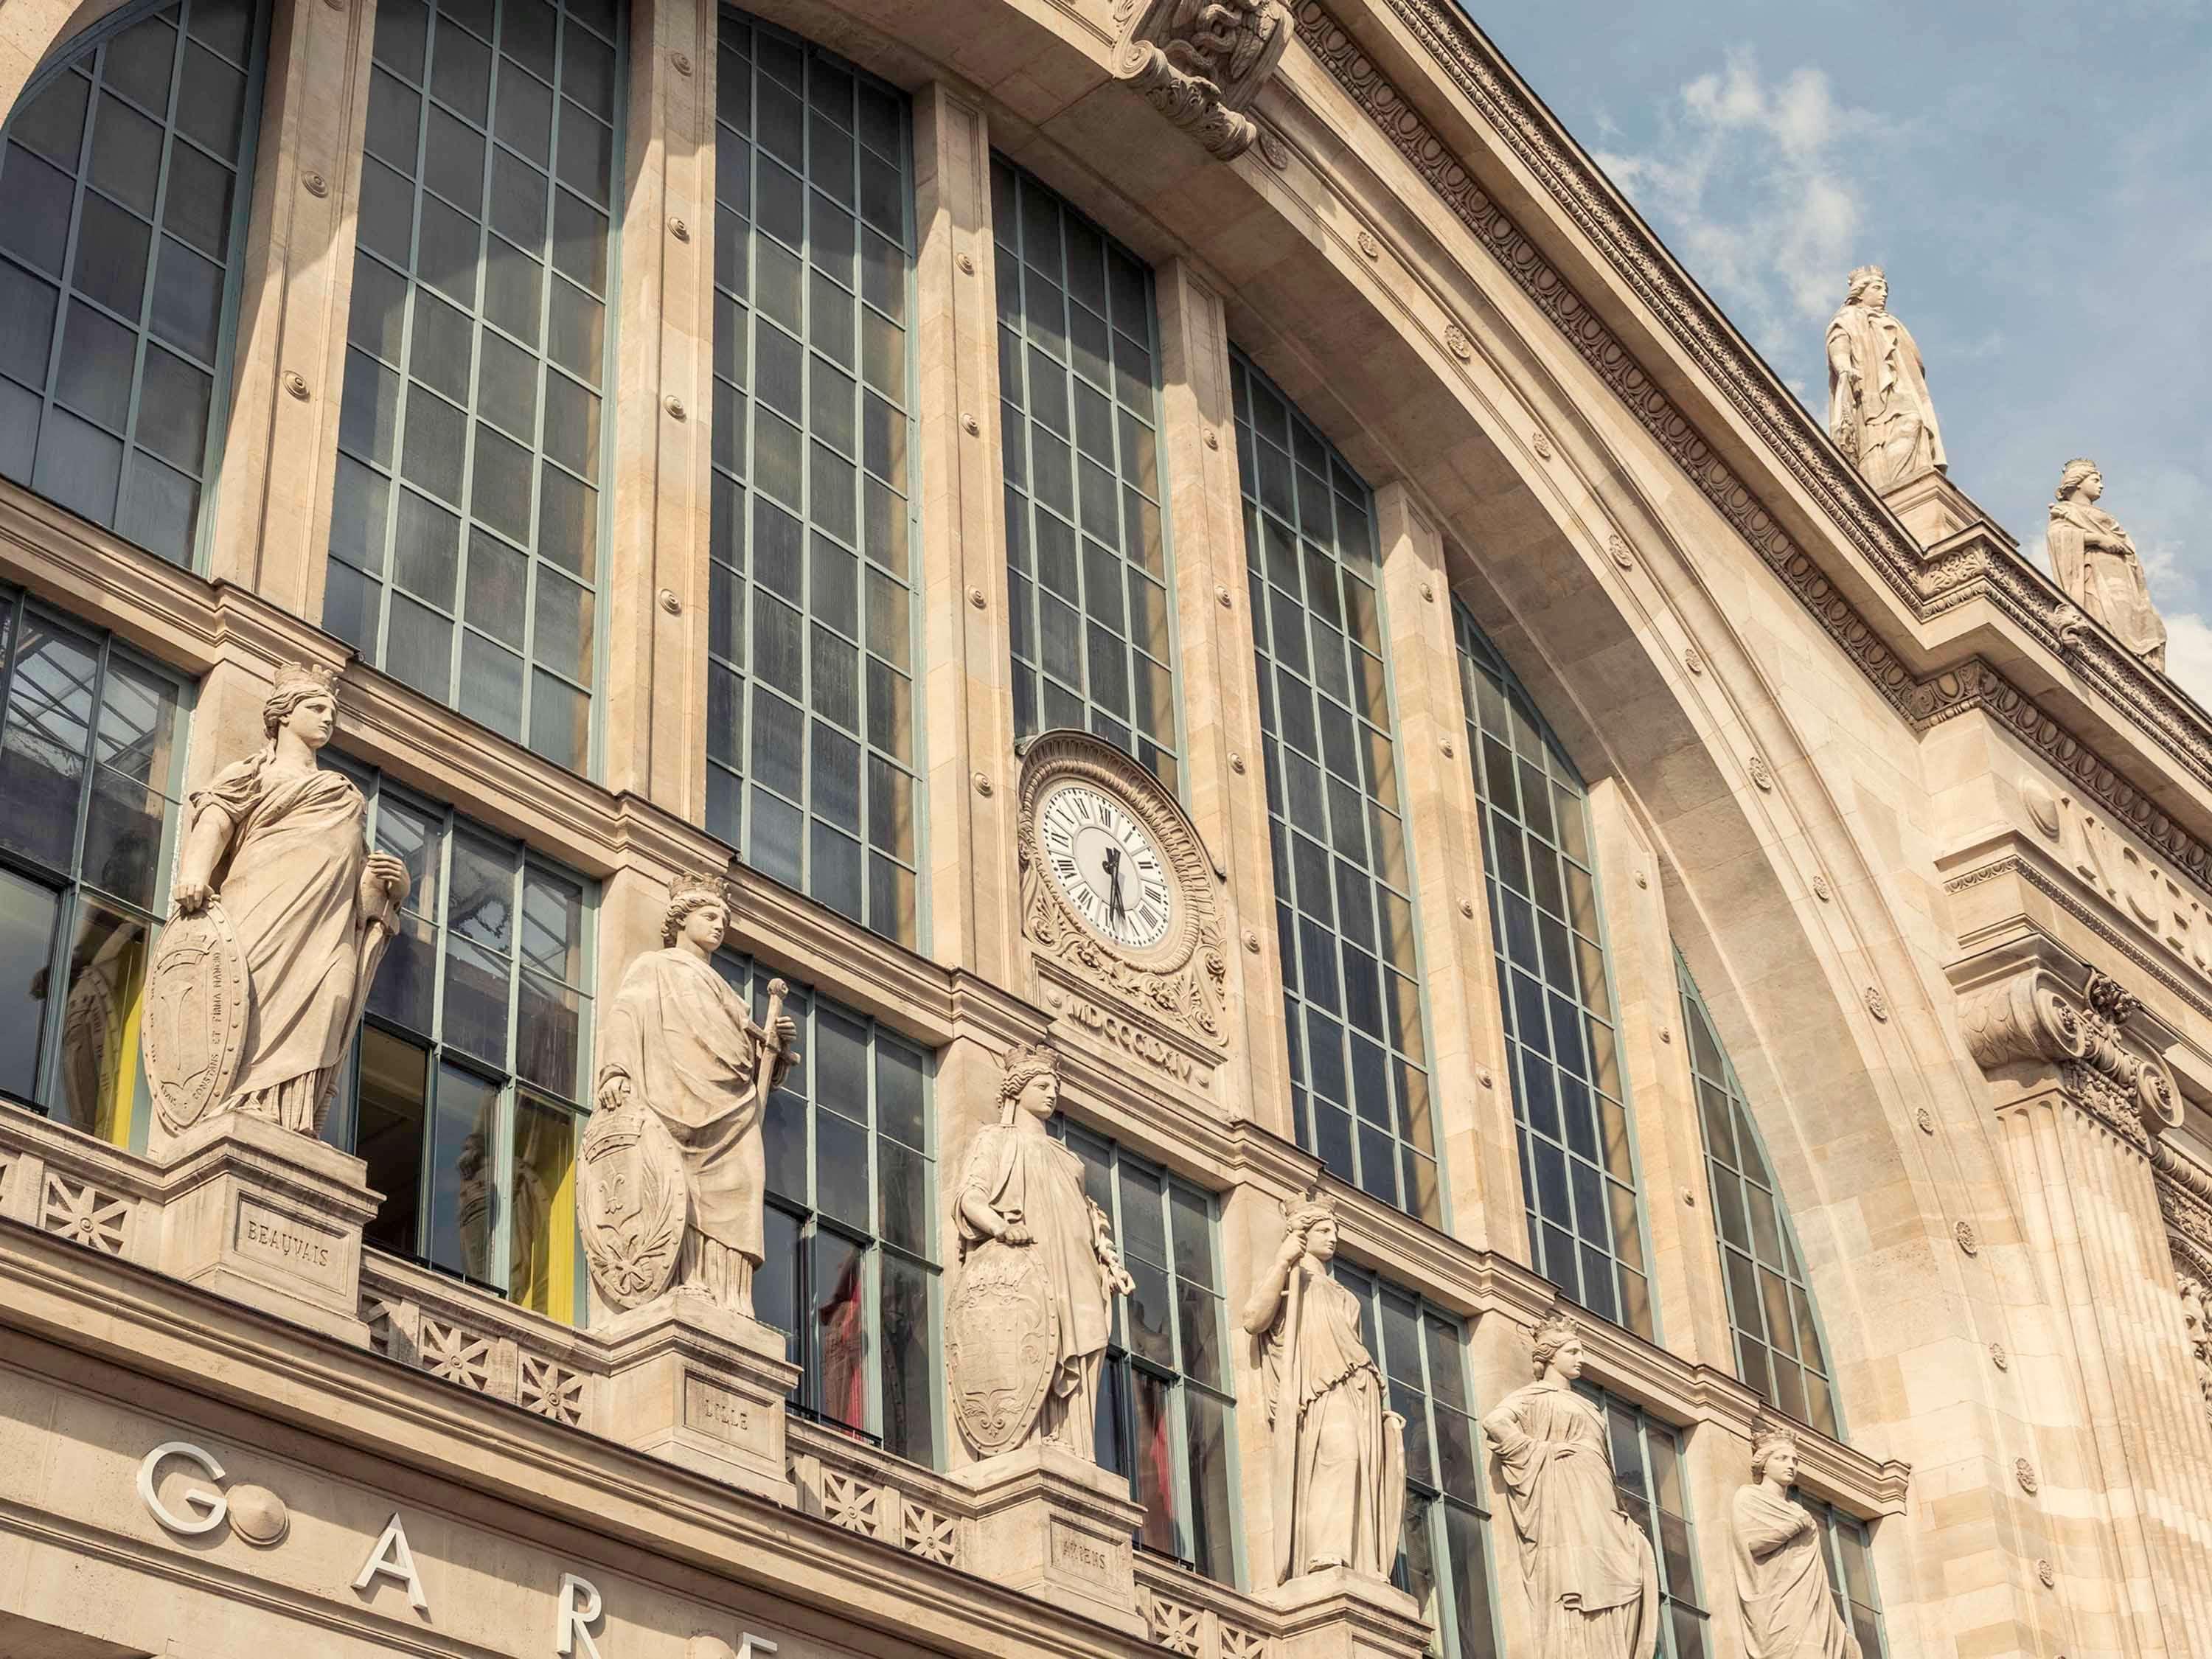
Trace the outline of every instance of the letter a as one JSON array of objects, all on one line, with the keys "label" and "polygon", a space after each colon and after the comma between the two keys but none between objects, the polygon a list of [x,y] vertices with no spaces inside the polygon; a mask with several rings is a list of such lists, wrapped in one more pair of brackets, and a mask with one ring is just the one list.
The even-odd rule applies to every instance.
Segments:
[{"label": "letter a", "polygon": [[357,1591],[366,1591],[379,1576],[387,1577],[405,1586],[410,1604],[416,1612],[427,1613],[428,1605],[404,1529],[401,1516],[395,1510],[351,1586]]}]

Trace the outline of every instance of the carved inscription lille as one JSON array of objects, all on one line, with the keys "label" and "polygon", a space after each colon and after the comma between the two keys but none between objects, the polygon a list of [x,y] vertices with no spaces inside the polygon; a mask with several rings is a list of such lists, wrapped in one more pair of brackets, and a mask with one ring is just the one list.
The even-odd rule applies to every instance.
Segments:
[{"label": "carved inscription lille", "polygon": [[335,1283],[339,1267],[339,1255],[335,1236],[317,1230],[250,1200],[241,1200],[237,1211],[236,1247],[241,1255],[273,1262],[307,1277]]},{"label": "carved inscription lille", "polygon": [[694,1374],[686,1379],[685,1418],[688,1427],[735,1445],[765,1449],[766,1418],[750,1400]]}]

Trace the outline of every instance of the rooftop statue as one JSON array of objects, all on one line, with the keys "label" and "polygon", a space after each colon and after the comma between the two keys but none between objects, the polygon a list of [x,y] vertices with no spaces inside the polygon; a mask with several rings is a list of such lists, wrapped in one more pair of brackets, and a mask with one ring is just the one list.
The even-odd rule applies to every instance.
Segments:
[{"label": "rooftop statue", "polygon": [[1748,1659],[1861,1659],[1861,1648],[1838,1613],[1830,1587],[1820,1528],[1812,1513],[1790,1495],[1799,1467],[1796,1436],[1785,1427],[1762,1422],[1754,1431],[1752,1459],[1753,1484],[1738,1489],[1732,1505],[1736,1584]]},{"label": "rooftop statue", "polygon": [[1389,1408],[1387,1386],[1362,1337],[1359,1299],[1332,1277],[1328,1265],[1337,1251],[1337,1223],[1333,1206],[1311,1195],[1285,1212],[1286,1236],[1243,1311],[1243,1326],[1260,1341],[1272,1436],[1268,1482],[1273,1496],[1275,1576],[1279,1583],[1338,1565],[1376,1578],[1388,1579],[1397,1553],[1405,1497],[1404,1417]]},{"label": "rooftop statue", "polygon": [[979,1457],[1014,1450],[1037,1440],[1053,1442],[1085,1462],[1095,1462],[1094,1421],[1098,1381],[1112,1322],[1112,1300],[1135,1289],[1113,1243],[1108,1218],[1085,1192],[1082,1159],[1047,1132],[1060,1089],[1058,1056],[1048,1043],[1011,1049],[999,1093],[1000,1123],[978,1131],[955,1199],[954,1212],[963,1255],[963,1277],[947,1310],[948,1364],[957,1420]]},{"label": "rooftop statue", "polygon": [[278,672],[262,709],[265,744],[192,793],[173,892],[173,914],[154,951],[143,1042],[148,1076],[165,1128],[178,1134],[204,1117],[234,1112],[269,1120],[307,1135],[319,1133],[410,880],[399,860],[366,846],[364,795],[343,773],[321,768],[316,757],[337,729],[334,671],[288,664]]},{"label": "rooftop statue", "polygon": [[2066,464],[2051,511],[2046,539],[2055,575],[2063,589],[2083,612],[2100,623],[2152,668],[2165,670],[2166,629],[2151,602],[2141,559],[2131,540],[2112,516],[2095,505],[2104,490],[2101,472],[2094,461],[2078,458]]},{"label": "rooftop statue", "polygon": [[784,984],[771,981],[765,1018],[756,1022],[744,1001],[711,964],[728,925],[728,902],[722,882],[707,875],[683,875],[672,883],[662,927],[663,947],[632,960],[606,1017],[596,1083],[597,1107],[579,1152],[578,1215],[594,1283],[617,1308],[635,1309],[671,1288],[696,1290],[731,1313],[753,1317],[753,1273],[763,1258],[765,1162],[761,1125],[768,1097],[798,1060],[795,1023],[781,1012]]},{"label": "rooftop statue", "polygon": [[1827,326],[1826,348],[1829,372],[1831,435],[1877,490],[1885,490],[1928,471],[1946,468],[1947,459],[1920,354],[1909,330],[1887,310],[1888,286],[1881,267],[1868,265],[1850,273],[1846,302]]},{"label": "rooftop statue", "polygon": [[1536,1380],[1510,1395],[1482,1420],[1485,1434],[1497,1457],[1534,1618],[1534,1653],[1573,1659],[1643,1659],[1655,1650],[1660,1619],[1656,1559],[1649,1538],[1624,1510],[1610,1457],[1606,1419],[1601,1410],[1572,1387],[1583,1368],[1583,1344],[1574,1320],[1556,1310],[1537,1326],[1531,1345]]}]

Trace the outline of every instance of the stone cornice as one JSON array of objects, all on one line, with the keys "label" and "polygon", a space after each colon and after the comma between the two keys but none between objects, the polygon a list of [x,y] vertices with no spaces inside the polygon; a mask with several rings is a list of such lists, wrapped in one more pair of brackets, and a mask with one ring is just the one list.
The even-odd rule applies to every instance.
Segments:
[{"label": "stone cornice", "polygon": [[[1374,0],[1417,40],[1506,151],[1525,167],[1796,484],[1911,619],[1922,622],[1981,600],[2141,727],[2191,779],[2212,787],[2212,718],[2069,606],[2053,583],[1992,537],[1959,537],[1932,559],[1519,80],[1452,0]],[[2014,681],[1979,653],[1923,677],[1885,641],[1878,628],[1803,548],[1567,278],[1492,196],[1380,65],[1320,0],[1301,0],[1295,15],[1302,44],[1540,310],[1759,558],[1778,574],[1902,718],[1918,727],[1983,708],[2212,889],[2212,853]]]}]

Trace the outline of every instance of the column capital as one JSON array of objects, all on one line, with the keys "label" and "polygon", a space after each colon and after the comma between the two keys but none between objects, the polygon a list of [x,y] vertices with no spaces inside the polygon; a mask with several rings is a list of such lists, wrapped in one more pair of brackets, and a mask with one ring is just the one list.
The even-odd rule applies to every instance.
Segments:
[{"label": "column capital", "polygon": [[2120,1138],[2143,1152],[2182,1120],[2178,1093],[2170,1069],[2142,1038],[2128,1029],[2142,1012],[2142,1001],[2112,975],[2089,968],[2078,989],[2054,967],[2033,962],[1962,992],[1960,1012],[1969,1049],[1988,1073],[2021,1065],[2053,1066],[2065,1091]]}]

